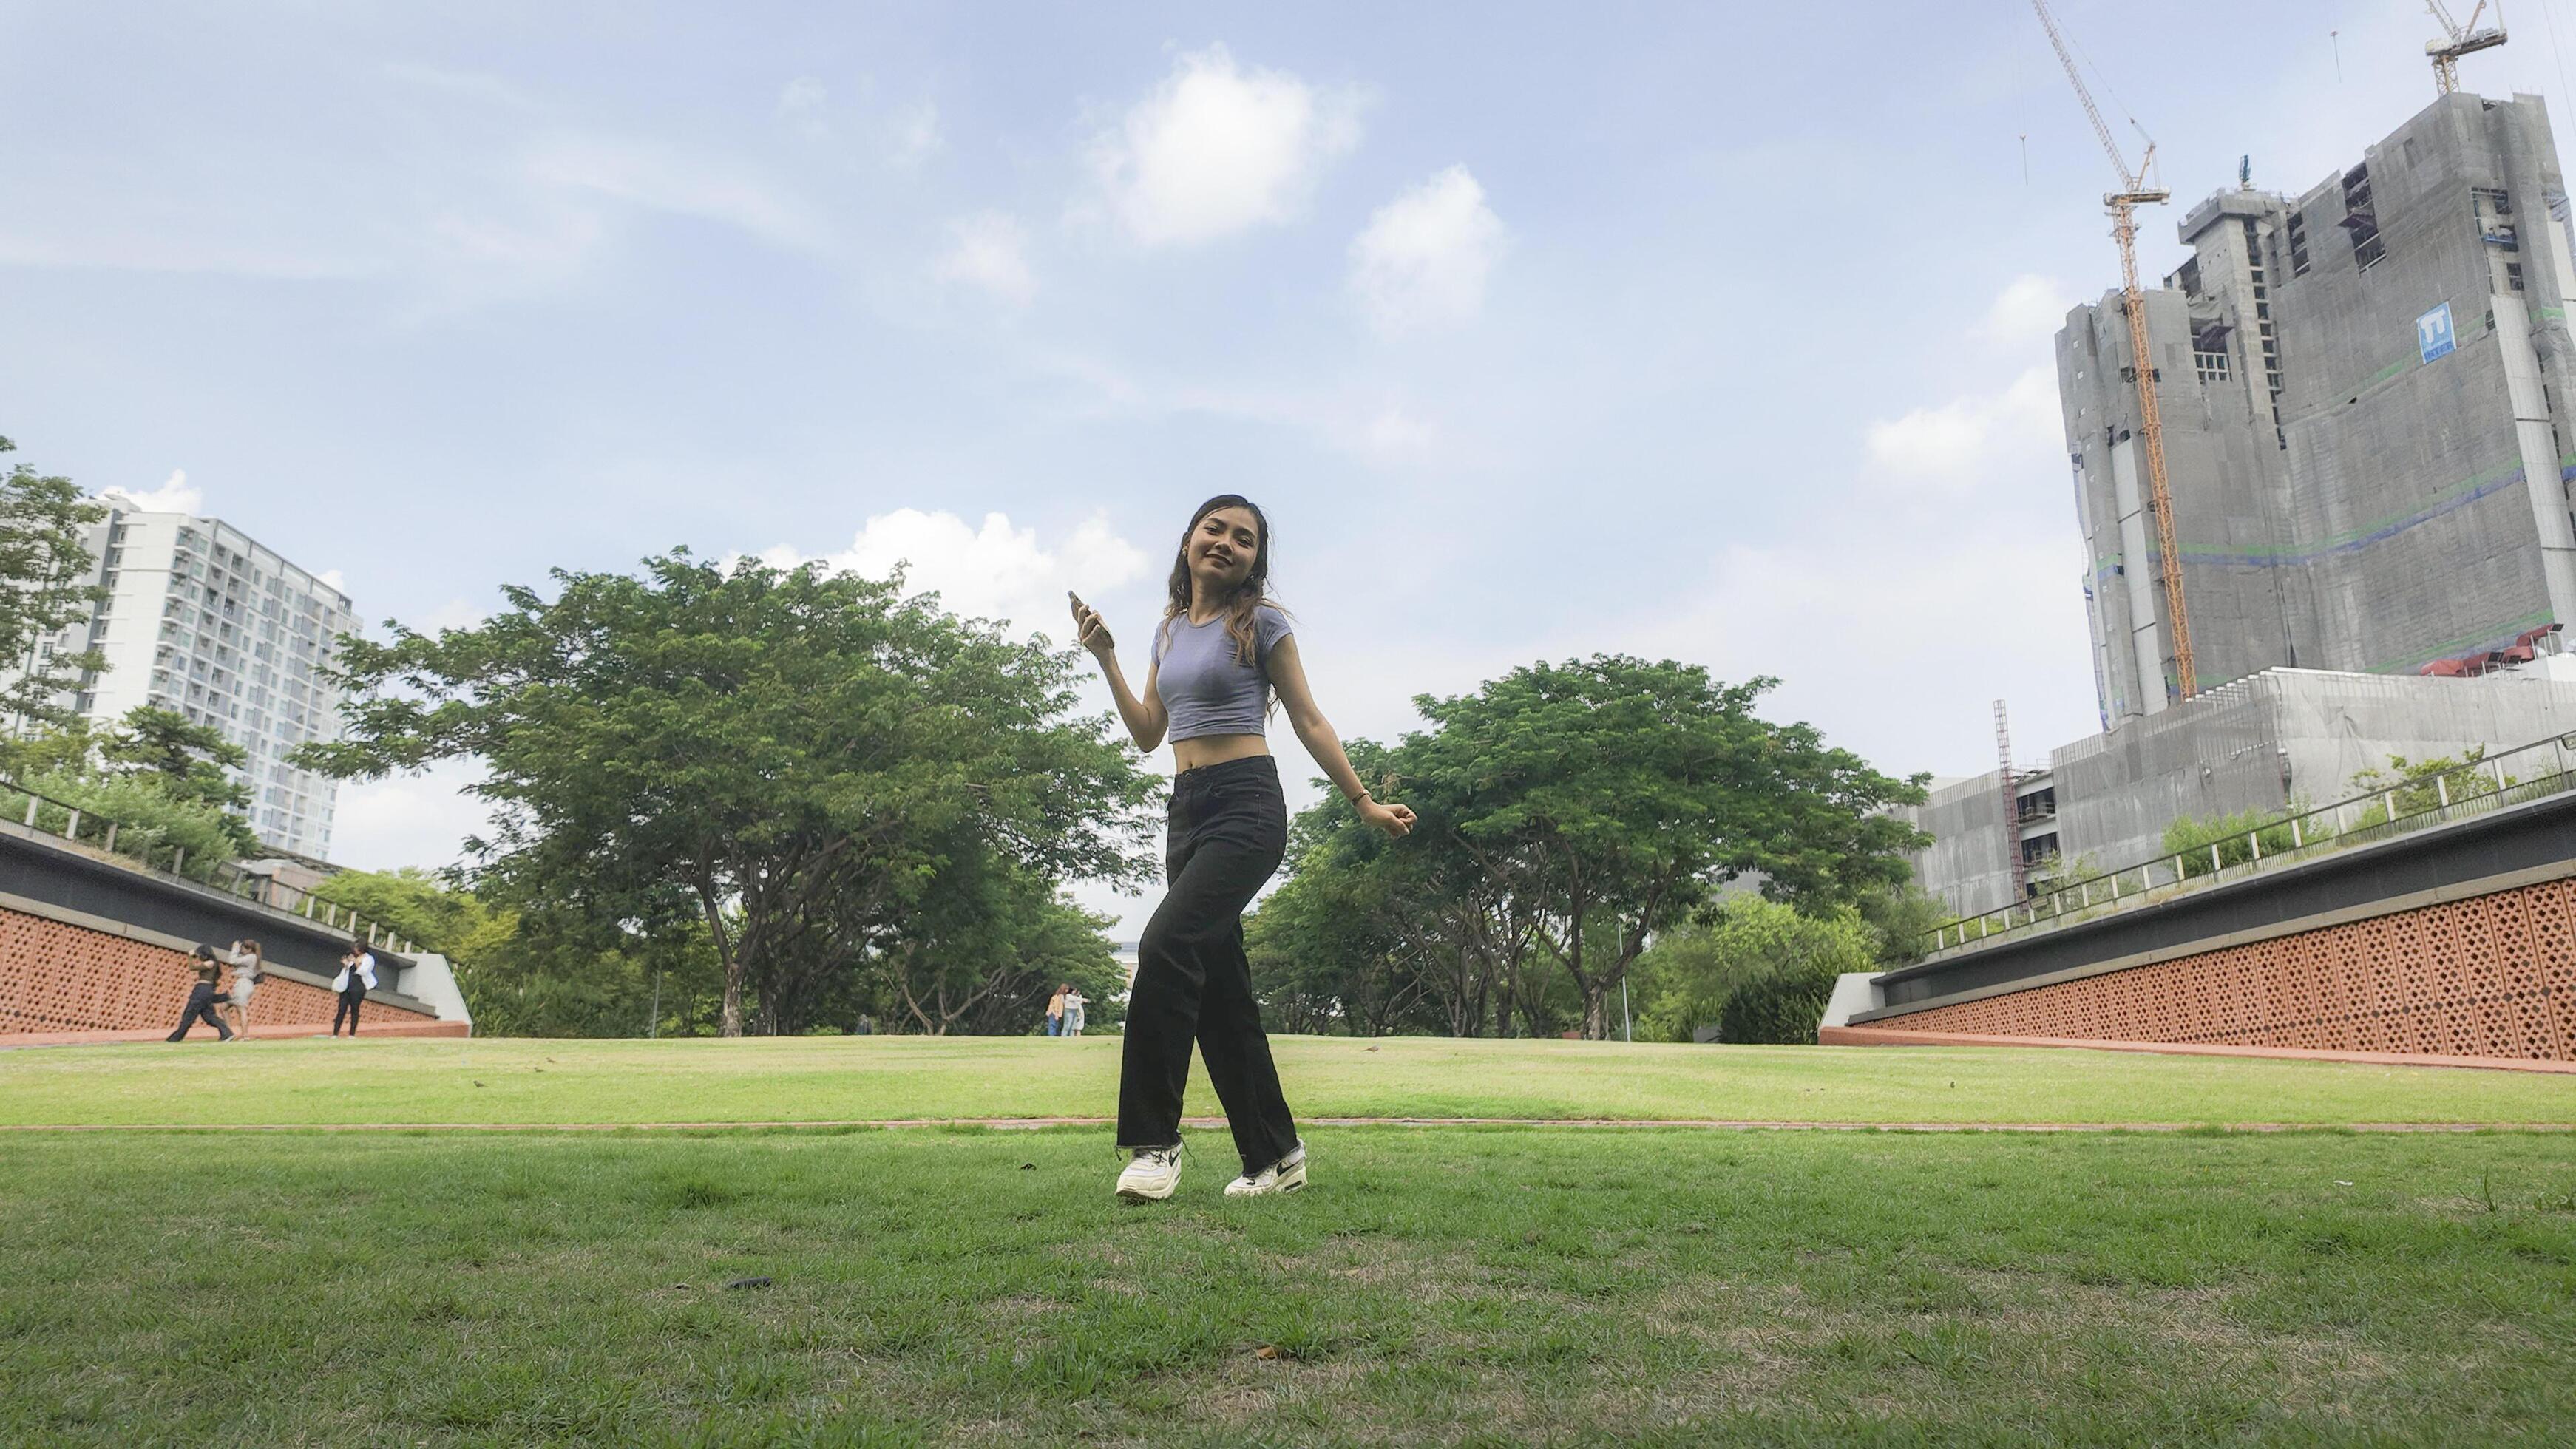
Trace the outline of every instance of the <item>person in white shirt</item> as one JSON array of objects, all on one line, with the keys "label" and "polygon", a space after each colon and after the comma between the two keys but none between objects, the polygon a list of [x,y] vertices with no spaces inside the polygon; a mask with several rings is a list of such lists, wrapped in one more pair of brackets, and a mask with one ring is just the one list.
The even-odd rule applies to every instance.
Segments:
[{"label": "person in white shirt", "polygon": [[357,1034],[359,1010],[367,991],[378,986],[375,959],[362,939],[353,939],[342,959],[342,968],[332,984],[339,997],[331,1034],[336,1036],[344,1018],[352,1038]]},{"label": "person in white shirt", "polygon": [[1081,1035],[1085,1023],[1084,1011],[1087,1001],[1076,988],[1068,987],[1063,1000],[1063,1034],[1067,1037],[1077,1037]]}]

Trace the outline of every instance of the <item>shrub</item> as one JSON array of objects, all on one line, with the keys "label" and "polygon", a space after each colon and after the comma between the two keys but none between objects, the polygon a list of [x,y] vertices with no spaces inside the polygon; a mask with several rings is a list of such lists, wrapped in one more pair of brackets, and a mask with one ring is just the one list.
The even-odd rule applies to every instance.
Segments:
[{"label": "shrub", "polygon": [[[103,821],[118,821],[116,851],[167,869],[178,858],[186,875],[204,880],[238,855],[239,823],[213,805],[174,799],[146,777],[46,773],[23,782],[38,795],[64,804],[39,806],[38,827],[57,834],[68,827],[71,806],[83,812],[80,840],[95,847],[104,843]],[[29,796],[0,786],[0,809],[12,821],[25,821]]]},{"label": "shrub", "polygon": [[1637,1031],[1641,1039],[1688,1042],[1700,1027],[1715,1022],[1722,1041],[1778,1044],[1811,1043],[1835,978],[1844,972],[1877,970],[1880,936],[1858,913],[1847,908],[1822,916],[1804,915],[1787,906],[1750,896],[1737,896],[1695,925],[1666,935],[1641,957],[1634,969],[1646,1000]]},{"label": "shrub", "polygon": [[[2167,856],[2179,856],[2185,877],[2210,876],[2215,870],[2244,864],[2254,858],[2253,836],[2266,856],[2285,854],[2294,848],[2290,815],[2305,811],[2305,804],[2295,804],[2291,812],[2248,811],[2202,820],[2186,816],[2170,823],[2164,834],[2161,848]],[[2314,844],[2332,834],[2330,823],[2322,818],[2305,821],[2300,828],[2300,844]],[[2216,865],[2212,859],[2212,846],[2216,846]]]}]

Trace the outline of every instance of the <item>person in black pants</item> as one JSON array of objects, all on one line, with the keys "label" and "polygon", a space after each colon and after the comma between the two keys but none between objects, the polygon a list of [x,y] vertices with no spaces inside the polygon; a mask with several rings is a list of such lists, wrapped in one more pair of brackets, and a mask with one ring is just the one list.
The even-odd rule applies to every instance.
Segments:
[{"label": "person in black pants", "polygon": [[221,1041],[231,1041],[233,1033],[216,1011],[217,988],[221,967],[210,946],[199,944],[194,949],[192,960],[196,974],[181,1022],[165,1040],[175,1043],[183,1040],[193,1025],[201,1019],[216,1029]]},{"label": "person in black pants", "polygon": [[357,1034],[360,1007],[367,991],[376,988],[377,980],[374,958],[363,940],[354,938],[341,959],[342,968],[333,982],[338,998],[331,1035],[336,1036],[344,1019],[351,1037]]},{"label": "person in black pants", "polygon": [[1140,749],[1151,751],[1170,735],[1177,769],[1169,807],[1166,859],[1170,890],[1142,934],[1125,1027],[1117,1143],[1130,1156],[1115,1185],[1118,1197],[1135,1203],[1168,1199],[1178,1187],[1183,1094],[1194,1040],[1226,1112],[1244,1170],[1224,1191],[1229,1198],[1292,1192],[1306,1183],[1306,1157],[1272,1059],[1249,974],[1240,914],[1282,861],[1287,825],[1284,797],[1263,731],[1274,694],[1304,747],[1365,820],[1400,838],[1415,824],[1411,809],[1373,801],[1310,693],[1288,616],[1266,597],[1272,543],[1266,516],[1247,499],[1229,493],[1207,501],[1195,512],[1176,557],[1142,695],[1129,689],[1104,620],[1077,597],[1070,599],[1077,638],[1099,661],[1123,721]]}]

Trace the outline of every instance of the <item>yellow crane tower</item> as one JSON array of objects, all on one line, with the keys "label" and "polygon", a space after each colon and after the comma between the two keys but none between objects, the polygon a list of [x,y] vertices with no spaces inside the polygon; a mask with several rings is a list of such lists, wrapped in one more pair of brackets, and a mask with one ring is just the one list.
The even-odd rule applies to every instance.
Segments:
[{"label": "yellow crane tower", "polygon": [[2135,257],[2135,206],[2170,200],[2170,191],[2145,184],[2155,154],[2152,140],[2133,173],[2083,80],[2074,59],[2045,0],[2031,2],[2099,140],[2121,180],[2121,189],[2103,197],[2113,222],[2123,268],[2123,304],[2130,339],[2140,418],[2137,434],[2145,459],[2151,510],[2154,514],[2165,615],[2172,643],[2179,695],[2186,700],[2196,694],[2195,671],[2161,430],[2156,381]]},{"label": "yellow crane tower", "polygon": [[2447,33],[2447,40],[2427,41],[2426,50],[2436,75],[2438,94],[2455,93],[2458,87],[2457,60],[2464,55],[2506,43],[2507,39],[2499,0],[2496,25],[2482,31],[2475,28],[2486,7],[2486,0],[2480,0],[2465,25],[2455,22],[2441,0],[2427,0],[2427,7]]}]

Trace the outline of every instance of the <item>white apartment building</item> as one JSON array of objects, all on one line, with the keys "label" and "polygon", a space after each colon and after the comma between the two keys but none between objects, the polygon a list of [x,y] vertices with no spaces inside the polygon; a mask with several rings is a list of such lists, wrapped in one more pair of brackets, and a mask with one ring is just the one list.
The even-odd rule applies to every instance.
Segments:
[{"label": "white apartment building", "polygon": [[357,632],[360,621],[345,595],[221,521],[179,513],[139,511],[117,494],[98,499],[111,513],[88,533],[98,583],[109,592],[86,624],[73,626],[39,652],[99,649],[111,667],[83,678],[70,704],[98,727],[110,726],[138,705],[158,705],[214,727],[249,754],[241,775],[251,790],[250,823],[264,843],[312,858],[328,858],[336,781],[286,764],[286,753],[303,742],[338,738],[338,689],[319,672],[338,658],[338,635]]}]

